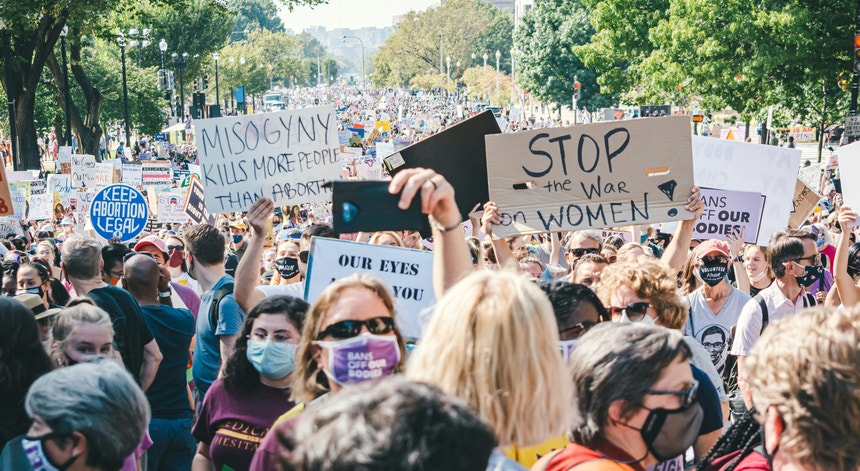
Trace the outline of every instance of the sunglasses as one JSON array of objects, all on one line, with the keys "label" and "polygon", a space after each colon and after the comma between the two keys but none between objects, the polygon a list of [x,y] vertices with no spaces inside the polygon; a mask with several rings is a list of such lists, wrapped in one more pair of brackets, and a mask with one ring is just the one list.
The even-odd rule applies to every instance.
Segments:
[{"label": "sunglasses", "polygon": [[329,336],[340,339],[352,338],[358,336],[361,332],[364,325],[371,334],[378,335],[391,333],[394,329],[395,323],[393,317],[377,317],[366,320],[345,320],[332,324],[317,335],[317,341]]},{"label": "sunglasses", "polygon": [[706,265],[714,265],[719,264],[724,265],[728,264],[728,258],[724,256],[706,256],[701,258],[701,262]]},{"label": "sunglasses", "polygon": [[578,338],[597,324],[595,322],[587,321],[583,321],[572,326],[559,331],[559,337],[567,337],[567,340],[573,340]]},{"label": "sunglasses", "polygon": [[673,395],[679,397],[682,403],[681,408],[685,408],[691,405],[696,400],[697,392],[699,384],[697,380],[693,380],[691,385],[689,388],[682,390],[648,390],[646,394],[653,395]]},{"label": "sunglasses", "polygon": [[599,253],[599,249],[595,248],[576,248],[574,249],[570,249],[570,252],[574,254],[577,258],[581,257],[586,254],[597,254]]},{"label": "sunglasses", "polygon": [[308,263],[309,251],[305,250],[306,251],[300,251],[299,254],[299,259],[300,259],[302,263]]},{"label": "sunglasses", "polygon": [[642,320],[646,314],[647,309],[650,307],[650,303],[646,302],[634,302],[625,307],[619,307],[609,306],[607,309],[613,318],[622,314],[626,314],[629,320],[633,322],[637,322]]},{"label": "sunglasses", "polygon": [[184,246],[178,245],[171,245],[167,246],[168,251],[178,250],[180,251],[184,250]]},{"label": "sunglasses", "polygon": [[803,257],[795,259],[794,262],[799,264],[799,262],[803,261],[807,261],[812,265],[819,265],[820,263],[821,257],[820,259],[820,254],[818,254],[811,256],[807,257]]}]

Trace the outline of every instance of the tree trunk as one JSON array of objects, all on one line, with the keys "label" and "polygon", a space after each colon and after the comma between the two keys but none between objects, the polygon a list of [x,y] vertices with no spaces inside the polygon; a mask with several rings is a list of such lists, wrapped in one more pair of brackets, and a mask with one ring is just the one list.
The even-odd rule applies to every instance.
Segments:
[{"label": "tree trunk", "polygon": [[37,134],[34,122],[35,116],[34,101],[35,103],[35,91],[26,90],[24,94],[19,95],[15,103],[15,117],[17,125],[19,148],[18,155],[14,156],[13,166],[14,170],[41,170],[39,151],[37,140]]}]

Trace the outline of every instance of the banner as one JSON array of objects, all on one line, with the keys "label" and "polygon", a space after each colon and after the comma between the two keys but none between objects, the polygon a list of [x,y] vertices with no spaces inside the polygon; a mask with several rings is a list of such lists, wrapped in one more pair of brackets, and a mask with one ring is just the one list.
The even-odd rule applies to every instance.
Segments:
[{"label": "banner", "polygon": [[667,117],[658,119],[643,119],[620,122],[600,123],[563,128],[548,128],[509,134],[486,135],[487,169],[490,199],[498,204],[502,218],[501,224],[493,229],[494,236],[501,237],[553,231],[611,227],[686,219],[693,215],[684,209],[693,185],[693,171],[689,117]]},{"label": "banner", "polygon": [[701,188],[701,199],[704,204],[705,208],[694,229],[693,238],[701,240],[714,239],[724,240],[727,235],[744,232],[746,236],[744,242],[755,243],[758,232],[761,215],[765,201],[760,193],[731,191],[707,188]]},{"label": "banner", "polygon": [[696,184],[702,187],[757,193],[761,194],[765,201],[758,232],[753,240],[759,245],[768,245],[772,234],[783,229],[787,226],[790,213],[793,209],[792,202],[801,154],[800,150],[781,147],[730,141],[694,136],[692,141]]},{"label": "banner", "polygon": [[171,175],[170,163],[161,161],[148,161],[141,163],[142,181],[142,185],[147,186],[172,186],[173,182]]},{"label": "banner", "polygon": [[182,211],[187,215],[189,220],[194,224],[207,223],[213,225],[215,224],[215,217],[208,212],[206,208],[204,186],[196,174],[192,174],[191,181]]},{"label": "banner", "polygon": [[374,245],[337,239],[312,237],[305,286],[305,300],[312,304],[324,289],[333,281],[356,273],[368,274],[380,280],[387,285],[394,301],[394,306],[397,313],[396,320],[402,334],[408,338],[420,338],[422,324],[418,316],[422,310],[434,305],[436,301],[433,289],[433,256],[431,252],[392,246]]},{"label": "banner", "polygon": [[160,223],[176,223],[183,224],[189,221],[189,217],[183,210],[184,203],[186,196],[180,193],[166,192],[168,193],[158,193],[157,214],[157,221]]},{"label": "banner", "polygon": [[248,210],[255,201],[262,197],[272,198],[276,206],[289,202],[321,202],[330,200],[330,190],[321,186],[327,181],[337,179],[341,172],[341,162],[338,154],[337,123],[333,106],[320,107],[201,120],[196,121],[195,136],[200,164],[202,168],[207,208],[214,213]]},{"label": "banner", "polygon": [[108,187],[98,192],[93,199],[90,209],[90,219],[96,233],[105,239],[117,238],[122,242],[126,242],[135,238],[145,227],[149,213],[144,197],[139,191],[129,185],[117,184]]},{"label": "banner", "polygon": [[805,223],[807,218],[819,203],[821,197],[814,189],[809,187],[803,180],[797,179],[793,200],[793,209],[789,218],[789,227],[797,229]]},{"label": "banner", "polygon": [[72,186],[75,188],[87,188],[91,187],[95,179],[96,167],[96,161],[95,156],[89,155],[73,154],[71,157],[71,164]]}]

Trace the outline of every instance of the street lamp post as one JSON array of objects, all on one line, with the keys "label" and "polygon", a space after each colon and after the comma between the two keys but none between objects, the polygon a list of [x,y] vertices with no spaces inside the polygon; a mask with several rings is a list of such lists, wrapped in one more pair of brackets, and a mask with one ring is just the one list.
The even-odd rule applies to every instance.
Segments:
[{"label": "street lamp post", "polygon": [[71,145],[72,137],[70,119],[70,101],[71,99],[69,86],[67,66],[66,45],[66,38],[68,31],[68,26],[64,26],[61,35],[61,44],[63,68],[64,94],[65,131],[64,138],[64,143],[67,147]]},{"label": "street lamp post", "polygon": [[360,37],[354,36],[349,36],[345,35],[341,38],[344,43],[348,39],[354,39],[358,40],[361,46],[362,56],[362,73],[363,89],[366,90],[366,85],[365,62],[365,51],[363,42]]},{"label": "street lamp post", "polygon": [[[216,106],[220,107],[220,101],[219,78],[219,73],[218,62],[220,55],[218,52],[213,53],[215,73],[216,98],[215,102]],[[220,117],[220,110],[217,111]]]},{"label": "street lamp post", "polygon": [[142,68],[142,55],[143,47],[149,46],[151,43],[149,40],[150,29],[144,28],[140,30],[137,28],[131,28],[128,34],[131,39],[128,44],[133,47],[139,47],[138,60],[138,67]]},{"label": "street lamp post", "polygon": [[498,100],[499,88],[499,63],[501,54],[499,50],[498,49],[495,53],[496,63],[496,77],[495,92],[494,96],[496,100]]},{"label": "street lamp post", "polygon": [[121,31],[117,38],[117,42],[121,49],[122,79],[123,90],[125,130],[126,140],[125,139],[126,146],[130,146],[131,143],[128,102],[128,94],[126,72],[126,58],[125,53],[126,39],[123,33]]}]

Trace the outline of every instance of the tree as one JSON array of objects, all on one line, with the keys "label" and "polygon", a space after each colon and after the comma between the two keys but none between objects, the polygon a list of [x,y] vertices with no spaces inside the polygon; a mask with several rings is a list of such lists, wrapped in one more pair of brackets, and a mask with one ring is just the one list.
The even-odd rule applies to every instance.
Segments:
[{"label": "tree", "polygon": [[[278,14],[277,6],[273,0],[230,0],[227,7],[236,14],[236,31],[263,29],[273,32],[284,32],[284,26]],[[240,40],[242,37],[233,37],[232,40]]]},{"label": "tree", "polygon": [[607,107],[617,101],[617,95],[602,95],[596,81],[597,75],[593,70],[586,67],[574,51],[576,47],[588,43],[593,31],[588,19],[588,10],[577,0],[544,0],[537,3],[523,18],[515,33],[515,46],[518,51],[517,78],[523,89],[531,93],[540,101],[562,104],[571,103],[574,86],[574,78],[578,79],[581,85],[581,98],[578,102],[578,106],[596,109]]}]

